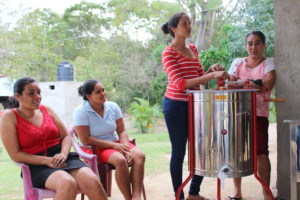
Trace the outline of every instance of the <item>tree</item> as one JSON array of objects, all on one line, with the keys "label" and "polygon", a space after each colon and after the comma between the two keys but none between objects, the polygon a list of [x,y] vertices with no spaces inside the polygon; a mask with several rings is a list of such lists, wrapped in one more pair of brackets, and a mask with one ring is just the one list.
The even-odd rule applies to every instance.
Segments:
[{"label": "tree", "polygon": [[221,16],[219,15],[223,8],[222,4],[222,0],[176,0],[181,6],[185,11],[186,9],[191,18],[192,24],[194,31],[193,30],[194,35],[193,40],[198,50],[203,50],[208,49],[211,45],[212,40],[214,33],[214,31],[218,29],[219,25],[215,23],[218,19]]},{"label": "tree", "polygon": [[237,10],[229,15],[228,18],[230,20],[231,26],[228,33],[228,47],[230,50],[229,54],[231,58],[246,56],[246,52],[244,48],[245,44],[245,37],[248,32],[255,30],[260,30],[265,34],[267,39],[267,43],[266,56],[270,57],[274,57],[274,38],[275,34],[274,25],[274,9],[272,0],[241,0]]},{"label": "tree", "polygon": [[66,40],[64,40],[64,54],[66,59],[74,60],[76,57],[85,53],[87,48],[95,39],[108,32],[111,28],[110,24],[111,18],[107,12],[106,8],[100,4],[82,1],[78,4],[76,4],[66,9],[63,15],[63,21],[65,22]]},{"label": "tree", "polygon": [[57,47],[54,43],[50,43],[51,37],[49,34],[52,28],[56,26],[60,16],[48,9],[38,10],[29,13],[19,20],[14,30],[8,32],[6,40],[10,42],[9,49],[9,55],[7,59],[7,65],[4,71],[4,73],[13,77],[30,76],[34,77],[38,80],[54,80],[56,76],[56,65],[61,60],[61,56],[55,53],[54,51]]}]

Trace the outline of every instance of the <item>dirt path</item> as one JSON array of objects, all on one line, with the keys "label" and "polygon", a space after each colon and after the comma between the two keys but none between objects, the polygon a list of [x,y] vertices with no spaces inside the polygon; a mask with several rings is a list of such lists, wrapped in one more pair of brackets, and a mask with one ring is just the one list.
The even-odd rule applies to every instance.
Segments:
[{"label": "dirt path", "polygon": [[[171,181],[170,177],[169,172],[163,172],[163,173],[146,176],[144,182],[146,190],[148,200],[173,200],[175,199],[173,195]],[[273,194],[276,194],[276,189],[277,153],[277,148],[276,144],[277,138],[276,128],[276,124],[271,124],[269,130],[269,147],[271,164],[272,168],[271,183],[271,189],[273,192]],[[242,188],[244,200],[263,200],[260,185],[253,175],[243,178]],[[212,199],[216,199],[217,184],[216,178],[205,178],[202,184],[201,189],[201,194]],[[227,195],[231,193],[233,186],[232,179],[225,179],[225,188],[221,190],[222,199],[226,199]],[[117,187],[115,182],[113,182],[112,189],[112,196],[109,200],[122,200],[123,198],[120,193]],[[184,178],[188,176],[187,166],[185,166]],[[186,191],[188,187],[186,185],[185,190]]]}]

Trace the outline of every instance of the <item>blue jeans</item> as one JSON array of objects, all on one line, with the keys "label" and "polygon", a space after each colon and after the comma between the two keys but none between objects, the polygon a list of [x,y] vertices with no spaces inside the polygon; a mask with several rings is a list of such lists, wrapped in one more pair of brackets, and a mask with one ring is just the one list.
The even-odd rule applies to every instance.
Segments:
[{"label": "blue jeans", "polygon": [[[176,101],[165,97],[163,101],[163,111],[171,143],[172,152],[171,153],[170,170],[172,181],[173,187],[175,194],[182,183],[182,177],[183,163],[186,150],[186,145],[188,137],[188,103],[183,101]],[[190,187],[189,194],[194,195],[198,195],[200,190],[200,186],[203,179],[203,176],[194,175],[191,182]],[[184,198],[184,194],[181,192],[181,198]]]}]

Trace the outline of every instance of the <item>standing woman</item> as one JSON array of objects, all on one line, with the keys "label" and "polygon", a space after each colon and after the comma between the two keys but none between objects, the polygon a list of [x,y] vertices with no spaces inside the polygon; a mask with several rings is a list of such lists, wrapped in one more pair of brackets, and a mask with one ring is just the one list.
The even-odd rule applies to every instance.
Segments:
[{"label": "standing woman", "polygon": [[[189,18],[185,13],[181,12],[173,15],[161,28],[165,34],[170,34],[173,39],[170,45],[165,48],[162,54],[162,62],[168,77],[168,84],[163,103],[163,111],[170,138],[172,149],[170,165],[170,170],[173,187],[175,194],[182,183],[182,174],[183,162],[185,154],[188,135],[188,96],[185,89],[199,89],[199,85],[207,83],[210,80],[216,78],[229,78],[228,73],[224,71],[224,68],[217,64],[212,66],[207,72],[204,72],[199,59],[196,47],[192,44],[188,44],[185,40],[191,36],[191,22]],[[192,179],[187,200],[204,200],[207,199],[199,195],[200,187],[203,177],[195,175]],[[184,195],[182,192],[180,199],[184,199]]]},{"label": "standing woman", "polygon": [[69,153],[71,146],[71,140],[64,125],[52,109],[41,104],[41,91],[38,84],[34,79],[28,78],[23,78],[16,81],[14,85],[14,93],[16,101],[15,109],[10,109],[4,112],[1,118],[0,131],[3,144],[11,159],[16,162],[21,162],[27,164],[30,170],[33,187],[38,188],[46,188],[56,191],[55,200],[75,200],[77,194],[78,188],[92,200],[107,200],[106,195],[97,175],[80,160],[78,154],[74,152]]},{"label": "standing woman", "polygon": [[[257,152],[258,156],[257,160],[258,174],[261,179],[268,185],[270,184],[270,173],[271,169],[270,162],[268,155],[268,131],[269,123],[268,119],[269,113],[269,102],[264,102],[264,98],[269,98],[271,94],[271,91],[276,81],[276,77],[274,65],[273,58],[268,58],[264,57],[264,52],[266,45],[265,39],[265,35],[260,31],[253,31],[246,35],[245,43],[246,41],[245,47],[248,53],[248,57],[235,59],[231,65],[229,72],[231,76],[230,81],[243,80],[255,80],[251,83],[251,87],[259,89],[260,91],[257,95],[256,101],[257,103],[257,131],[258,135],[257,140]],[[234,185],[235,189],[233,195],[228,197],[228,199],[235,200],[242,199],[241,184],[241,178],[234,178]],[[265,199],[268,200],[269,198],[267,193],[263,188],[263,194]],[[243,84],[232,86],[233,87],[243,87]]]}]

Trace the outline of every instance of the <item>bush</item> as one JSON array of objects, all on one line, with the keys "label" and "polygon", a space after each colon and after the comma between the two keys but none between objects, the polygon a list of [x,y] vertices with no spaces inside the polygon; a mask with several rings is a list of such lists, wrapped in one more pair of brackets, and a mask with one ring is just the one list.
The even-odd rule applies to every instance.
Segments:
[{"label": "bush", "polygon": [[140,129],[142,133],[147,133],[153,126],[156,122],[156,119],[154,118],[162,117],[162,113],[158,104],[153,105],[155,106],[150,106],[149,101],[141,98],[135,98],[135,101],[130,105],[129,114],[131,114],[133,117],[134,121],[134,125],[135,127]]}]

